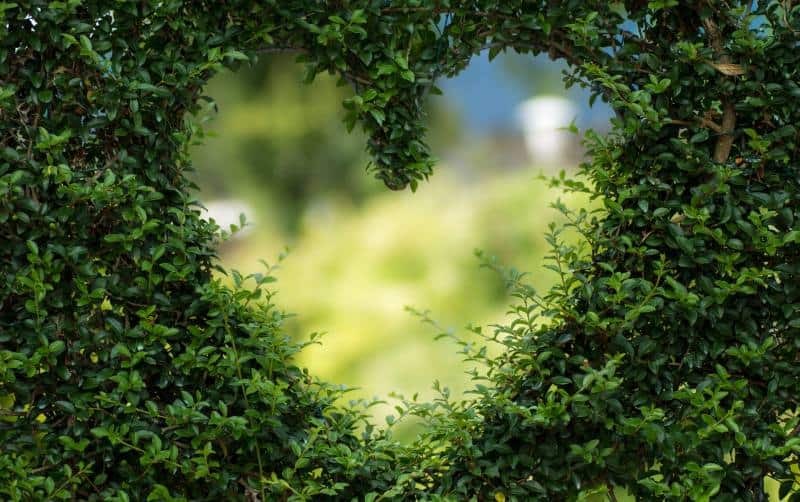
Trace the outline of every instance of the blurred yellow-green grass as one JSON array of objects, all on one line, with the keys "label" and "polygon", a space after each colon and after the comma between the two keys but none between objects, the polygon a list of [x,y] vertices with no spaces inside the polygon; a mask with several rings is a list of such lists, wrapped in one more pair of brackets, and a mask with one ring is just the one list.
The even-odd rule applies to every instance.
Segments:
[{"label": "blurred yellow-green grass", "polygon": [[[537,179],[535,170],[499,174],[479,182],[466,183],[440,165],[439,172],[416,192],[388,192],[371,197],[360,208],[336,198],[319,201],[305,214],[289,254],[278,273],[278,306],[296,315],[287,327],[299,338],[314,332],[326,332],[321,344],[307,348],[300,356],[300,363],[324,380],[359,388],[348,395],[352,398],[386,397],[391,391],[407,395],[419,392],[421,398],[433,396],[431,385],[435,379],[458,395],[470,385],[456,344],[447,340],[434,342],[435,331],[404,310],[405,305],[428,311],[441,324],[467,336],[464,326],[470,323],[486,325],[503,321],[510,301],[499,274],[481,267],[473,252],[477,248],[497,257],[501,263],[531,272],[528,281],[541,291],[549,286],[553,274],[541,266],[548,247],[543,237],[549,222],[559,220],[559,213],[548,206],[559,197],[573,207],[580,204]],[[277,256],[289,239],[263,215],[254,215],[254,228],[244,240],[230,243],[223,251],[223,265],[245,272],[258,270],[258,260]],[[386,406],[375,409],[380,421],[391,408]]]}]

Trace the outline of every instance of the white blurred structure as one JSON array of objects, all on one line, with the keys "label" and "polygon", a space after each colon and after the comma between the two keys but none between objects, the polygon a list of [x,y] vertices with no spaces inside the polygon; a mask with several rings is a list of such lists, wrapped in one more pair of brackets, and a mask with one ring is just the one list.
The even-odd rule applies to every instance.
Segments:
[{"label": "white blurred structure", "polygon": [[253,208],[241,200],[235,199],[222,199],[204,203],[205,209],[202,214],[202,217],[207,220],[213,219],[220,228],[226,232],[230,232],[232,224],[240,228],[240,215],[244,213],[247,225],[234,234],[233,238],[241,237],[252,231],[253,223],[250,217],[254,214]]},{"label": "white blurred structure", "polygon": [[566,130],[578,112],[572,102],[565,98],[554,96],[542,96],[529,99],[521,104],[518,109],[518,114],[523,126],[525,143],[532,160],[537,166],[563,167],[568,158],[574,157],[575,135]]}]

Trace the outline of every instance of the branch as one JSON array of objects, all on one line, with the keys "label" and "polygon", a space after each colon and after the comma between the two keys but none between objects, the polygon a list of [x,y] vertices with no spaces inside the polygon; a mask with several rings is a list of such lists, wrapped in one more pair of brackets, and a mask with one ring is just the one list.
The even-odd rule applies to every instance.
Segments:
[{"label": "branch", "polygon": [[367,79],[357,75],[347,72],[340,72],[355,88],[356,82],[365,85],[371,85],[374,83]]},{"label": "branch", "polygon": [[749,16],[751,12],[754,2],[754,0],[748,0],[746,4],[744,12],[741,19],[746,20]]},{"label": "branch", "polygon": [[[736,118],[735,107],[729,95],[723,95],[722,100],[722,119],[720,135],[716,144],[713,156],[714,161],[720,163],[726,162],[729,156],[734,140],[734,131],[736,123]],[[702,21],[708,35],[710,44],[721,65],[732,65],[730,57],[724,50],[723,40],[719,29],[714,21],[709,18],[704,18]]]},{"label": "branch", "polygon": [[266,47],[255,51],[259,54],[273,54],[296,53],[305,53],[309,52],[303,48],[285,47]]},{"label": "branch", "polygon": [[734,137],[733,133],[736,125],[736,118],[735,107],[727,96],[723,101],[722,132],[718,139],[715,149],[714,156],[714,160],[720,163],[724,163],[728,158],[734,141]]},{"label": "branch", "polygon": [[674,119],[668,119],[667,123],[674,125],[697,126],[710,129],[718,133],[723,134],[723,127],[716,123],[712,121],[705,118],[701,118],[696,121],[690,121]]},{"label": "branch", "polygon": [[[443,7],[437,7],[433,8],[427,7],[387,7],[380,10],[381,14],[400,14],[425,13],[433,16],[441,14],[453,14],[455,9]],[[518,21],[516,17],[492,11],[475,10],[464,13],[469,16],[474,16],[481,19],[495,18],[505,20]]]}]

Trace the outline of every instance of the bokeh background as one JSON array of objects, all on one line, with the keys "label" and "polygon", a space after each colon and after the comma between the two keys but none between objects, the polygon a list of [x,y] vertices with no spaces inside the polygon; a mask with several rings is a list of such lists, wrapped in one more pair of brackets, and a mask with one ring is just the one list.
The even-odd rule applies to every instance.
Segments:
[{"label": "bokeh background", "polygon": [[[246,273],[262,270],[261,259],[271,263],[288,247],[288,256],[279,264],[276,302],[283,309],[294,314],[286,328],[298,341],[323,332],[321,344],[306,348],[299,361],[321,379],[353,387],[348,398],[382,398],[387,404],[373,408],[378,423],[392,412],[391,393],[430,399],[434,380],[458,395],[470,386],[467,368],[451,339],[433,340],[441,331],[408,312],[406,306],[427,312],[443,328],[469,340],[467,325],[490,325],[503,322],[510,300],[500,275],[479,265],[475,249],[496,257],[501,264],[529,272],[528,281],[541,291],[553,280],[541,262],[547,251],[544,235],[549,222],[558,220],[558,213],[549,207],[558,197],[574,208],[587,203],[552,189],[540,178],[573,169],[582,159],[580,136],[560,129],[573,125],[602,131],[608,125],[609,111],[601,102],[590,108],[586,89],[564,89],[561,66],[546,59],[503,54],[490,63],[486,56],[478,57],[462,75],[439,83],[444,96],[432,98],[429,107],[430,143],[439,163],[436,174],[416,191],[390,192],[365,171],[364,137],[357,130],[348,135],[342,123],[342,100],[353,92],[332,77],[320,76],[310,85],[303,85],[304,69],[290,56],[271,57],[238,72],[221,74],[212,81],[206,92],[212,99],[199,117],[206,132],[192,151],[199,198],[222,228],[239,221],[239,213],[245,213],[250,225],[220,248],[222,265]],[[412,423],[399,426],[400,437],[413,433]]]}]

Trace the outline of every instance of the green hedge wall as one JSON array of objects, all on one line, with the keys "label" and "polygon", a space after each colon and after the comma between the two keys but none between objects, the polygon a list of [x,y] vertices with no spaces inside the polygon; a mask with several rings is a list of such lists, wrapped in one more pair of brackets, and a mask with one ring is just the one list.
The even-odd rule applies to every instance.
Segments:
[{"label": "green hedge wall", "polygon": [[[378,499],[480,500],[581,499],[622,487],[642,500],[764,500],[764,478],[778,479],[782,495],[792,491],[800,442],[798,336],[798,123],[800,7],[789,1],[501,1],[479,0],[226,1],[22,0],[0,4],[0,264],[0,494],[10,500],[255,500]],[[339,389],[316,381],[290,361],[297,349],[282,332],[283,314],[270,302],[269,273],[234,277],[233,289],[213,278],[218,229],[200,219],[185,172],[191,168],[186,155],[204,85],[215,72],[276,52],[297,52],[310,77],[326,70],[355,89],[345,104],[348,128],[359,124],[367,133],[372,172],[391,189],[416,188],[434,167],[424,140],[422,105],[438,77],[454,75],[483,49],[543,53],[570,63],[565,83],[587,86],[616,110],[611,135],[586,139],[591,158],[579,179],[556,181],[603,201],[595,212],[563,210],[583,239],[576,247],[563,242],[560,227],[551,229],[552,262],[562,281],[542,296],[506,271],[515,298],[513,322],[482,336],[505,347],[498,357],[468,352],[486,368],[473,401],[453,403],[445,393],[434,403],[406,402],[400,411],[423,418],[429,426],[414,445],[402,446],[365,423],[362,411],[334,406]]]}]

